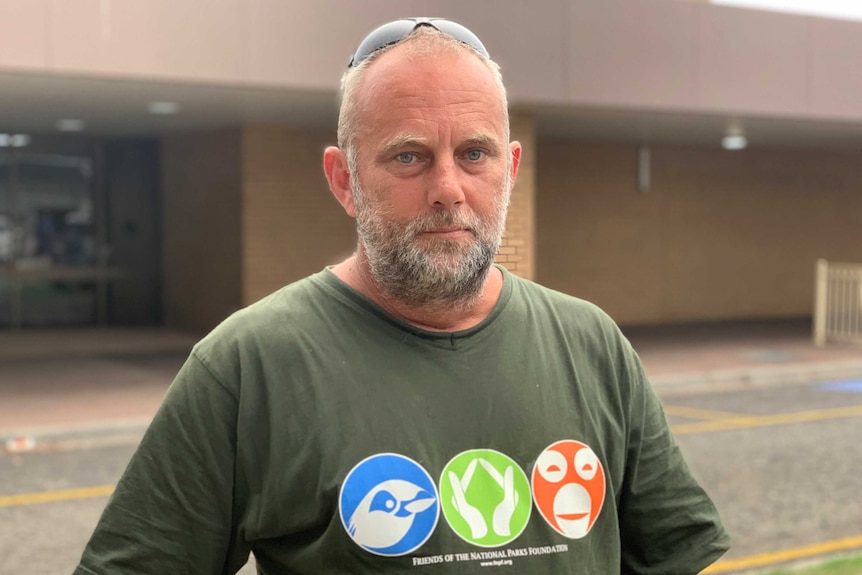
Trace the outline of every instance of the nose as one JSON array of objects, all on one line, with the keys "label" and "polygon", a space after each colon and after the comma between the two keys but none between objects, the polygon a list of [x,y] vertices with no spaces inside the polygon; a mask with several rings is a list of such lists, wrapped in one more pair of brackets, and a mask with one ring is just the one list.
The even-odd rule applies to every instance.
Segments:
[{"label": "nose", "polygon": [[429,186],[427,197],[429,205],[438,208],[451,208],[462,204],[465,200],[461,177],[458,166],[452,157],[436,159]]}]

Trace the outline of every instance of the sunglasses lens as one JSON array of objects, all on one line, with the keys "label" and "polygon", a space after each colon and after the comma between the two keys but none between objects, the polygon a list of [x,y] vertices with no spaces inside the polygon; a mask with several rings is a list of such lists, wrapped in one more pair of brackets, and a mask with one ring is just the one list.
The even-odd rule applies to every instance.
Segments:
[{"label": "sunglasses lens", "polygon": [[412,32],[416,25],[416,22],[409,20],[398,20],[382,25],[371,32],[362,42],[357,49],[348,67],[352,67],[356,66],[373,53],[386,46],[396,43],[404,38]]},{"label": "sunglasses lens", "polygon": [[490,57],[487,51],[477,36],[464,26],[447,20],[418,18],[393,21],[383,25],[371,32],[361,43],[354,54],[348,66],[350,68],[357,66],[370,55],[384,47],[399,42],[409,35],[415,28],[421,25],[429,25],[442,32],[474,48],[486,57]]},{"label": "sunglasses lens", "polygon": [[434,20],[431,23],[436,29],[470,46],[487,58],[491,57],[481,41],[474,33],[467,28],[455,22],[444,20]]}]

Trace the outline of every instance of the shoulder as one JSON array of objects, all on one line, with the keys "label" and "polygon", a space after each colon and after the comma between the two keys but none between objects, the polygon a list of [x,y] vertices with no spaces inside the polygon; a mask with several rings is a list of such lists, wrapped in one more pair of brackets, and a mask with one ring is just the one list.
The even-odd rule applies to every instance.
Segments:
[{"label": "shoulder", "polygon": [[318,323],[325,322],[326,311],[337,299],[321,272],[288,285],[228,317],[197,343],[192,352],[199,360],[211,369],[220,371],[238,369],[239,365],[270,350],[288,350],[291,342]]},{"label": "shoulder", "polygon": [[619,330],[616,323],[603,309],[591,302],[544,286],[533,281],[522,278],[506,272],[506,281],[511,281],[513,286],[513,297],[518,305],[524,306],[532,312],[555,318],[566,323],[574,328],[589,329],[618,334]]},{"label": "shoulder", "polygon": [[606,373],[612,373],[621,380],[637,380],[643,377],[640,361],[635,351],[612,317],[597,305],[586,300],[545,287],[535,282],[507,274],[513,283],[512,303],[537,325],[546,341],[562,341],[571,352],[589,361],[590,365]]}]

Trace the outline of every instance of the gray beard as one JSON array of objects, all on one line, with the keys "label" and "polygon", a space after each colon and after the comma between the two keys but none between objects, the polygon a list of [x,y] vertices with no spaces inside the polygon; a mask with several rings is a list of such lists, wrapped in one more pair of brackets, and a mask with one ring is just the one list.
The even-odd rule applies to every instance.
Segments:
[{"label": "gray beard", "polygon": [[[507,209],[508,199],[501,201],[492,218],[483,219],[474,214],[461,211],[438,211],[403,223],[367,203],[360,187],[354,182],[354,193],[359,240],[367,258],[373,279],[383,294],[408,305],[429,308],[461,309],[470,307],[480,296],[502,239]],[[475,238],[467,245],[463,240],[422,238],[423,232],[456,226],[469,229]]]}]

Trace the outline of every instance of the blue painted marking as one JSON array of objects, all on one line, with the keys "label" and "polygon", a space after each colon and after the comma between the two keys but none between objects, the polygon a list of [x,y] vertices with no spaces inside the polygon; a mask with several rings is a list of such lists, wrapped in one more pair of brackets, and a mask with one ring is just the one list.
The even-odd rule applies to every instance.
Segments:
[{"label": "blue painted marking", "polygon": [[847,381],[842,381],[826,383],[820,385],[819,388],[823,390],[832,391],[858,393],[862,393],[862,380],[851,380]]}]

